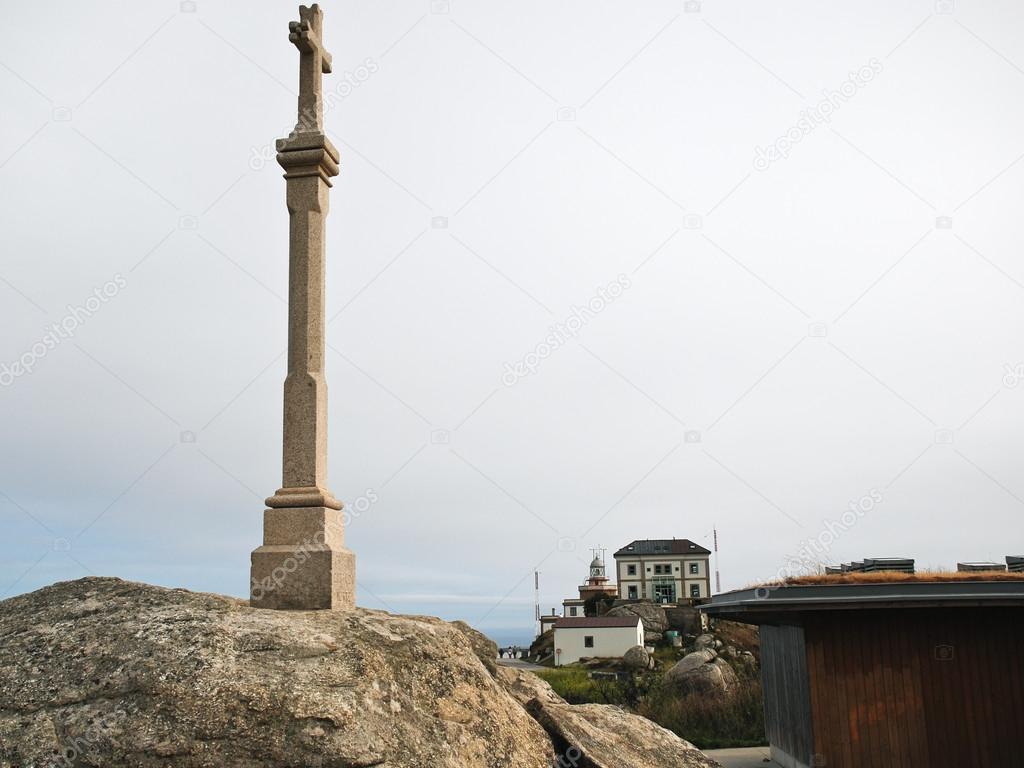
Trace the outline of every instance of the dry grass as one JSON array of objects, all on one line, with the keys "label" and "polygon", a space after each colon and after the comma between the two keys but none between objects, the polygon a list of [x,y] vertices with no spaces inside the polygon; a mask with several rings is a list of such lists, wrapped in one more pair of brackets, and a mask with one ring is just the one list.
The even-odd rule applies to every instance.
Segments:
[{"label": "dry grass", "polygon": [[753,625],[725,620],[718,617],[715,621],[712,632],[721,640],[725,646],[733,646],[739,650],[751,651],[759,661],[760,659],[759,634],[757,627]]},{"label": "dry grass", "polygon": [[998,581],[1024,581],[1024,573],[1016,573],[995,571],[973,572],[938,571],[921,571],[913,574],[898,572],[855,573],[837,574],[817,574],[788,578],[782,581],[782,585],[795,585],[870,584],[901,583],[971,582]]}]

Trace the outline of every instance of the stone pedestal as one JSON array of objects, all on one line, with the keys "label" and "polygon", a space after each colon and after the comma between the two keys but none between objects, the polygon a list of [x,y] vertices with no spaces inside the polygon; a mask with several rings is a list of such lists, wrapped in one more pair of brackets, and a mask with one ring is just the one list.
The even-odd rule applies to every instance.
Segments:
[{"label": "stone pedestal", "polygon": [[327,507],[300,507],[292,508],[267,509],[264,513],[264,544],[251,553],[251,606],[274,609],[317,610],[322,609],[345,610],[354,608],[355,582],[355,555],[343,545],[343,512]]}]

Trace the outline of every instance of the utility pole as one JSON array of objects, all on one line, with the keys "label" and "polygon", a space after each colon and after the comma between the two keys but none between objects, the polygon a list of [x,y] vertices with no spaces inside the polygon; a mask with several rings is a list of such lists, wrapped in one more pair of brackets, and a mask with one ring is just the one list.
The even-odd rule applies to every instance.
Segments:
[{"label": "utility pole", "polygon": [[717,532],[717,527],[713,527],[714,541],[715,564],[716,568],[715,572],[716,584],[716,593],[721,593],[720,569],[720,562]]},{"label": "utility pole", "polygon": [[540,622],[541,616],[539,582],[539,571],[535,571],[534,575],[535,577],[535,626],[536,636],[541,635],[541,626]]}]

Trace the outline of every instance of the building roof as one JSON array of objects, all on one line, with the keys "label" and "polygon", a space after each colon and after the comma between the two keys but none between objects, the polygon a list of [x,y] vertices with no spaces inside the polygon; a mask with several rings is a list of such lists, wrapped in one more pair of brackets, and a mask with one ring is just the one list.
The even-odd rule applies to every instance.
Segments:
[{"label": "building roof", "polygon": [[622,617],[615,617],[603,616],[601,617],[593,617],[559,618],[555,625],[555,629],[573,629],[596,628],[629,627],[635,627],[640,621],[640,616]]},{"label": "building roof", "polygon": [[717,595],[702,610],[712,615],[750,623],[771,623],[803,612],[863,609],[950,608],[997,606],[1024,607],[1024,579],[1010,580],[949,580],[942,581],[921,581],[905,580],[874,583],[858,582],[771,586],[743,589]]},{"label": "building roof", "polygon": [[635,540],[614,553],[614,557],[640,555],[670,554],[675,555],[691,555],[695,554],[706,555],[712,554],[709,550],[687,539],[648,540]]}]

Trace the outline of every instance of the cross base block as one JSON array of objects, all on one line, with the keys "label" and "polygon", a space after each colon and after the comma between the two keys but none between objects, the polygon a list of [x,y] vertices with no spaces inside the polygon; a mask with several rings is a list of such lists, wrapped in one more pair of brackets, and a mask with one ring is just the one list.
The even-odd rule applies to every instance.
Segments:
[{"label": "cross base block", "polygon": [[281,610],[352,610],[355,606],[355,555],[343,546],[341,511],[326,507],[267,509],[264,514],[264,544],[251,553],[251,581],[250,604],[254,607]]}]

